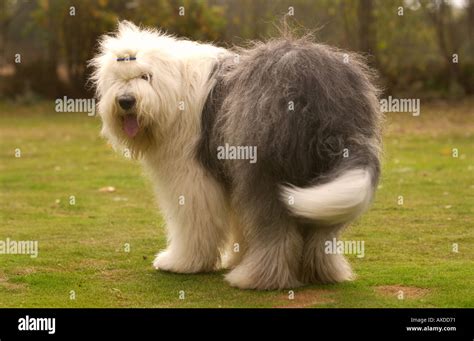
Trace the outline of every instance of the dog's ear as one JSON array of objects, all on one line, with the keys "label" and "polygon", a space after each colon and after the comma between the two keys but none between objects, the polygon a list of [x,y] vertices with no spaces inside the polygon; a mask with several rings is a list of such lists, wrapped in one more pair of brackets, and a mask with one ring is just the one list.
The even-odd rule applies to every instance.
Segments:
[{"label": "dog's ear", "polygon": [[135,24],[131,22],[126,20],[121,20],[123,21],[119,21],[118,26],[118,31],[119,35],[123,34],[130,31],[135,32],[139,31],[139,29]]}]

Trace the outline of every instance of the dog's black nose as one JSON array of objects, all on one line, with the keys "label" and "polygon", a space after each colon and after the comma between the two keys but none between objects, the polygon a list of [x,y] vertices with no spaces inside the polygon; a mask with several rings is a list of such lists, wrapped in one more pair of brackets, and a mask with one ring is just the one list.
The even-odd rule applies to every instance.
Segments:
[{"label": "dog's black nose", "polygon": [[122,95],[118,97],[118,102],[121,108],[125,110],[129,110],[130,109],[135,105],[136,101],[135,97],[131,95]]}]

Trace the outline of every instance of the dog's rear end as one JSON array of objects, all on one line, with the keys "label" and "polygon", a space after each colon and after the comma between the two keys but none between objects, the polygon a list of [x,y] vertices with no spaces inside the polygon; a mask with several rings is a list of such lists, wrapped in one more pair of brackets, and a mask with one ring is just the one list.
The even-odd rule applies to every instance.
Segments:
[{"label": "dog's rear end", "polygon": [[[203,115],[203,133],[198,149],[199,159],[229,191],[233,208],[239,217],[244,239],[234,241],[245,246],[245,254],[238,265],[227,275],[227,280],[237,287],[262,289],[292,287],[303,283],[324,282],[338,282],[354,278],[350,267],[342,255],[324,253],[325,242],[338,236],[341,230],[368,208],[379,178],[380,125],[381,115],[371,73],[357,55],[349,54],[303,39],[285,38],[259,44],[249,50],[241,50],[237,61],[231,59],[223,60],[213,76],[216,84],[208,99]],[[258,162],[253,164],[245,160],[220,160],[216,158],[216,148],[225,144],[236,146],[257,146]]]}]

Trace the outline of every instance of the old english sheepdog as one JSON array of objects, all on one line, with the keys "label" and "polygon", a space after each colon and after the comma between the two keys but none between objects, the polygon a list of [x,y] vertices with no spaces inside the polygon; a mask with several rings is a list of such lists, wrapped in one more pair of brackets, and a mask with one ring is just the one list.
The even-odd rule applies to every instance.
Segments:
[{"label": "old english sheepdog", "polygon": [[327,254],[324,242],[338,237],[342,229],[367,209],[373,198],[380,171],[380,107],[372,73],[359,56],[313,42],[309,39],[286,36],[264,42],[256,42],[245,48],[224,49],[213,45],[176,38],[156,30],[140,28],[129,22],[121,22],[116,33],[101,37],[98,55],[90,62],[94,70],[91,80],[96,88],[99,114],[103,123],[102,133],[116,149],[129,151],[133,157],[140,160],[152,181],[160,209],[166,221],[168,246],[156,256],[153,265],[157,269],[179,273],[196,273],[225,268],[231,271],[224,277],[233,287],[253,289],[272,289],[291,288],[310,283],[333,283],[353,279],[353,273],[343,254]]}]

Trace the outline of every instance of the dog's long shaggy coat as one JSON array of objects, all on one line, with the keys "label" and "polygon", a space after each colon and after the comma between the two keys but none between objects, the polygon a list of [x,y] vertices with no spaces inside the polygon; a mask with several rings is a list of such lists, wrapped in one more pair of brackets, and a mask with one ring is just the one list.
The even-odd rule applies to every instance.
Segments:
[{"label": "dog's long shaggy coat", "polygon": [[[117,148],[129,148],[143,163],[154,183],[159,203],[167,222],[169,248],[157,256],[154,264],[157,269],[189,273],[213,270],[222,266],[233,269],[225,276],[230,284],[242,288],[271,289],[295,287],[307,283],[330,283],[353,279],[350,267],[342,255],[325,253],[325,242],[338,236],[343,228],[369,207],[379,178],[380,128],[381,112],[371,73],[359,57],[306,39],[282,38],[231,51],[209,45],[176,39],[154,31],[141,30],[129,23],[121,23],[117,35],[103,38],[99,55],[92,61],[104,134]],[[218,157],[219,147],[226,146],[257,148],[257,162],[253,163],[246,159],[222,159]],[[132,54],[136,60],[125,63],[116,60]],[[123,104],[132,97],[134,103]]]}]

